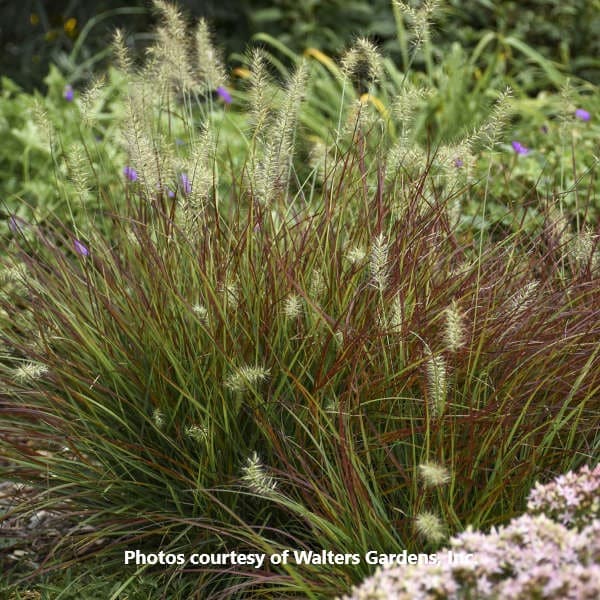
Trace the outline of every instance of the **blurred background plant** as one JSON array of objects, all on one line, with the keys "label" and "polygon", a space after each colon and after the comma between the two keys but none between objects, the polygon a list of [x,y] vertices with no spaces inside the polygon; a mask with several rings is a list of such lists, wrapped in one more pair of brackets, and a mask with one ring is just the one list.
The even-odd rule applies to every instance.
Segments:
[{"label": "blurred background plant", "polygon": [[[482,54],[478,66],[482,71],[490,61],[499,61],[507,72],[520,75],[528,85],[537,77],[529,62],[536,54],[567,72],[598,85],[600,73],[598,30],[600,26],[600,0],[535,0],[501,2],[448,0],[438,20],[439,28],[435,36],[436,53],[445,54],[455,41],[469,53],[481,44],[494,46],[495,52]],[[119,27],[131,32],[130,44],[140,50],[148,43],[147,33],[155,22],[145,0],[133,0],[125,5],[117,0],[103,0],[93,3],[76,0],[46,2],[42,0],[25,0],[21,2],[4,2],[0,8],[0,71],[26,89],[41,86],[51,61],[58,64],[69,79],[77,68],[80,76],[89,75],[94,66],[107,58],[106,49],[114,28]],[[227,55],[244,50],[247,40],[254,34],[262,32],[272,35],[298,54],[310,45],[334,56],[341,54],[350,39],[359,35],[370,37],[404,70],[408,54],[405,38],[388,0],[359,1],[311,0],[299,3],[288,0],[181,0],[180,5],[192,18],[204,17],[209,19]],[[409,5],[416,7],[423,3],[410,1]],[[415,67],[423,64],[418,58]]]}]

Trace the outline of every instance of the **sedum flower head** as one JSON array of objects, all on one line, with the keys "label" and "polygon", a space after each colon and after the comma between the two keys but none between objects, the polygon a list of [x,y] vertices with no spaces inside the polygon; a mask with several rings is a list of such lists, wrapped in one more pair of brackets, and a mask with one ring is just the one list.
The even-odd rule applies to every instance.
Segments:
[{"label": "sedum flower head", "polygon": [[577,472],[570,472],[559,476],[549,483],[545,484],[537,483],[531,491],[528,498],[527,510],[534,514],[544,514],[567,526],[584,526],[589,524],[595,519],[600,519],[600,464],[593,469],[586,465]]},{"label": "sedum flower head", "polygon": [[44,376],[49,370],[47,366],[39,363],[32,362],[28,362],[21,365],[14,370],[12,376],[17,383],[26,383],[38,380]]},{"label": "sedum flower head", "polygon": [[243,366],[239,368],[228,377],[225,382],[225,386],[233,392],[244,392],[252,389],[259,383],[267,379],[269,375],[270,370],[260,366]]},{"label": "sedum flower head", "polygon": [[252,456],[248,458],[246,464],[242,469],[242,480],[252,492],[258,495],[267,496],[276,491],[277,483],[272,476],[267,475],[259,457],[257,453],[253,452]]},{"label": "sedum flower head", "polygon": [[434,462],[426,462],[419,465],[419,473],[425,487],[438,487],[444,485],[450,481],[450,475],[448,470],[444,467]]}]

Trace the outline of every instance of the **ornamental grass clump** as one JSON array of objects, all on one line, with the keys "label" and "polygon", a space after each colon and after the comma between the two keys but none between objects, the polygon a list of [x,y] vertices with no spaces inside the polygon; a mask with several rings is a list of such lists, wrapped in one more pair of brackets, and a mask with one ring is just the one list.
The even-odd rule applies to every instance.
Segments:
[{"label": "ornamental grass clump", "polygon": [[[307,144],[301,118],[312,71],[303,69],[283,88],[269,79],[265,89],[276,88],[275,112],[266,107],[259,57],[249,86],[253,105],[238,116],[243,160],[230,159],[228,151],[236,139],[226,126],[232,106],[214,102],[196,68],[168,69],[172,59],[195,56],[181,45],[193,39],[175,13],[165,11],[174,24],[163,24],[179,47],[152,51],[149,64],[127,74],[128,119],[121,125],[126,171],[102,220],[32,228],[34,243],[16,235],[0,267],[11,283],[0,296],[0,340],[6,349],[0,360],[0,444],[8,478],[25,483],[37,494],[0,518],[30,517],[43,508],[61,516],[61,536],[43,538],[37,546],[47,568],[89,558],[122,573],[124,549],[154,552],[258,552],[270,555],[288,548],[364,555],[367,551],[436,551],[447,537],[465,528],[497,525],[526,507],[526,492],[542,473],[565,471],[579,466],[596,442],[600,361],[600,289],[597,270],[572,268],[545,231],[473,239],[449,217],[448,190],[438,185],[430,157],[417,172],[399,163],[390,178],[384,154],[369,139],[386,137],[357,118],[351,140],[341,140],[319,181],[317,169],[299,177]],[[265,563],[264,567],[137,567],[150,572],[166,597],[174,580],[186,586],[190,598],[258,597],[272,594],[329,597],[345,592],[372,570],[361,560],[356,564]],[[15,370],[31,363],[41,369],[39,378],[15,377]],[[14,283],[15,268],[26,275]]]}]

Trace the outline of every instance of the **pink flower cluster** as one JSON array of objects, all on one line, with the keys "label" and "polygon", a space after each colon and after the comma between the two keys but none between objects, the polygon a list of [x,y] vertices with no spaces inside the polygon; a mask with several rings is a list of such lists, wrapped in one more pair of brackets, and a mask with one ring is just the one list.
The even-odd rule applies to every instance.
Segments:
[{"label": "pink flower cluster", "polygon": [[536,514],[544,514],[557,521],[569,527],[582,527],[588,524],[594,519],[600,519],[600,463],[592,470],[586,465],[576,473],[569,472],[544,485],[537,483],[530,493],[527,507],[529,513]]},{"label": "pink flower cluster", "polygon": [[345,596],[343,600],[417,600],[474,598],[484,600],[511,598],[522,600],[580,600],[600,598],[600,521],[592,498],[599,488],[600,470],[583,468],[578,474],[569,473],[544,486],[538,485],[530,494],[530,510],[537,512],[549,507],[561,519],[565,516],[577,515],[589,506],[594,514],[580,519],[581,529],[567,527],[575,521],[558,522],[544,514],[525,514],[502,527],[494,528],[487,534],[469,529],[450,540],[452,553],[472,554],[471,561],[451,562],[447,550],[438,551],[438,563],[383,567],[356,587],[350,596]]}]

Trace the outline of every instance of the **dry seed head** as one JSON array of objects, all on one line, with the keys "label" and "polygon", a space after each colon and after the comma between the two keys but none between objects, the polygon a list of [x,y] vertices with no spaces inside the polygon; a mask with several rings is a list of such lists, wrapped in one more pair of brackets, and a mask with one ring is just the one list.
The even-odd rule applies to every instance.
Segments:
[{"label": "dry seed head", "polygon": [[429,461],[419,465],[419,473],[425,487],[438,487],[444,485],[450,481],[450,474],[446,468],[434,462]]},{"label": "dry seed head", "polygon": [[375,239],[372,245],[370,255],[370,269],[372,284],[382,292],[387,285],[389,277],[388,263],[389,245],[383,233],[380,233]]},{"label": "dry seed head", "polygon": [[196,67],[199,77],[202,86],[209,90],[214,90],[219,86],[224,84],[226,79],[224,66],[213,44],[211,35],[206,20],[202,18],[198,22],[195,33]]},{"label": "dry seed head", "polygon": [[252,389],[258,384],[268,378],[270,371],[262,366],[243,366],[239,368],[228,377],[225,382],[225,386],[233,392],[244,392]]},{"label": "dry seed head", "polygon": [[368,79],[372,83],[379,81],[383,73],[382,60],[380,53],[374,44],[367,39],[362,37],[357,39],[353,47],[347,52],[342,59],[342,71],[347,77],[351,79],[355,77]]},{"label": "dry seed head", "polygon": [[401,331],[403,319],[402,318],[402,302],[398,293],[396,294],[392,300],[391,305],[387,310],[383,307],[378,310],[378,324],[381,329],[390,333],[400,333]]},{"label": "dry seed head", "polygon": [[302,301],[300,297],[296,294],[291,294],[285,299],[283,311],[286,318],[290,320],[294,319],[301,315],[302,311]]},{"label": "dry seed head", "polygon": [[12,376],[13,380],[18,383],[29,383],[38,380],[44,376],[49,370],[47,366],[39,363],[27,362],[14,369]]},{"label": "dry seed head", "polygon": [[428,541],[435,544],[441,542],[446,538],[445,528],[441,519],[435,514],[428,511],[422,511],[415,519],[415,528],[418,534],[419,534]]},{"label": "dry seed head", "polygon": [[267,474],[257,453],[253,452],[252,456],[248,458],[246,464],[242,469],[242,480],[251,491],[260,496],[270,496],[276,491],[277,483],[274,478]]},{"label": "dry seed head", "polygon": [[443,414],[446,402],[447,394],[447,372],[445,360],[441,355],[434,356],[430,355],[426,365],[429,400],[429,406],[430,414],[435,418]]},{"label": "dry seed head", "polygon": [[463,317],[458,307],[457,301],[453,299],[450,306],[445,309],[445,327],[444,334],[446,345],[450,351],[455,352],[464,344],[465,334],[463,321]]}]

